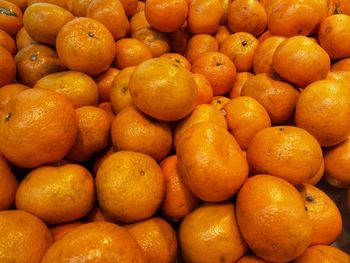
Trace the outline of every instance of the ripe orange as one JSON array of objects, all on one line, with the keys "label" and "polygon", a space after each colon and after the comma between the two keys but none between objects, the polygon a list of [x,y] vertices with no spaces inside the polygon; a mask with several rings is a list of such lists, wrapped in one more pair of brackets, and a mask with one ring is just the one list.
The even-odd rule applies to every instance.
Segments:
[{"label": "ripe orange", "polygon": [[17,180],[15,176],[11,170],[7,161],[0,153],[0,172],[2,176],[0,178],[0,210],[3,210],[10,209],[14,206],[15,196],[17,190],[18,184]]},{"label": "ripe orange", "polygon": [[207,52],[215,52],[219,51],[219,47],[217,42],[215,38],[212,36],[208,34],[197,34],[192,37],[187,44],[186,57],[189,61],[191,63],[192,63],[201,55]]},{"label": "ripe orange", "polygon": [[271,263],[269,262],[264,260],[254,255],[246,255],[242,257],[235,263]]},{"label": "ripe orange", "polygon": [[51,227],[50,230],[51,233],[54,241],[55,242],[69,232],[79,226],[83,224],[83,222],[79,221],[72,221],[74,222],[65,223]]},{"label": "ripe orange", "polygon": [[17,48],[14,40],[9,34],[4,31],[0,29],[0,46],[4,47],[4,48],[8,50],[13,57],[17,52]]},{"label": "ripe orange", "polygon": [[340,60],[332,65],[331,69],[334,70],[346,71],[350,71],[350,58],[348,58]]},{"label": "ripe orange", "polygon": [[335,247],[322,245],[318,245],[316,246],[311,246],[305,250],[305,252],[293,262],[296,263],[326,263],[330,262],[335,263],[346,263],[350,261],[350,257],[348,254],[341,250]]},{"label": "ripe orange", "polygon": [[145,16],[145,12],[144,11],[140,11],[131,17],[130,22],[130,33],[133,34],[139,29],[150,26],[150,25],[147,20]]},{"label": "ripe orange", "polygon": [[28,33],[23,26],[18,32],[16,35],[16,43],[17,49],[18,51],[25,47],[26,47],[33,44],[39,44],[31,38]]},{"label": "ripe orange", "polygon": [[138,4],[138,0],[120,0],[120,1],[122,4],[124,8],[126,15],[130,17],[131,16],[132,16],[136,13]]},{"label": "ripe orange", "polygon": [[219,27],[215,34],[215,38],[219,46],[232,34],[232,31],[225,25],[223,25]]},{"label": "ripe orange", "polygon": [[0,87],[6,84],[8,84],[14,81],[16,74],[16,63],[9,51],[2,46],[0,46],[0,58],[1,56],[0,65]]},{"label": "ripe orange", "polygon": [[236,74],[236,78],[233,86],[229,94],[229,98],[232,99],[241,96],[241,94],[243,87],[250,78],[254,76],[255,75],[249,72],[239,72]]},{"label": "ripe orange", "polygon": [[198,92],[197,100],[196,105],[205,104],[210,104],[213,98],[213,90],[211,85],[205,76],[201,74],[195,73],[193,73],[194,80],[195,80]]},{"label": "ripe orange", "polygon": [[0,29],[3,30],[13,37],[15,36],[18,31],[23,25],[23,14],[20,8],[15,4],[11,2],[3,0],[0,0],[0,5],[1,9],[0,16]]},{"label": "ripe orange", "polygon": [[176,53],[165,53],[160,56],[160,57],[169,59],[173,64],[184,68],[188,70],[191,70],[191,64],[185,57],[180,54]]},{"label": "ripe orange", "polygon": [[184,55],[187,47],[187,44],[189,40],[191,37],[191,35],[187,26],[185,25],[184,24],[181,28],[176,31],[169,34],[168,33],[170,45],[172,52],[176,52],[182,55]]},{"label": "ripe orange", "polygon": [[116,68],[110,67],[108,70],[100,74],[93,79],[96,83],[98,91],[99,102],[101,103],[110,101],[110,96],[112,85],[114,78],[118,75],[120,71]]}]

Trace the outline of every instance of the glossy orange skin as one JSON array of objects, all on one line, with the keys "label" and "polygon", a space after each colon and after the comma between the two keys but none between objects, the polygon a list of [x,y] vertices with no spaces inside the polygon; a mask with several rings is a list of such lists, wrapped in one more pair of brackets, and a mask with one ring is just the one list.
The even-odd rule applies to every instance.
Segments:
[{"label": "glossy orange skin", "polygon": [[114,78],[118,75],[120,71],[116,68],[110,67],[108,70],[95,77],[94,80],[96,83],[98,90],[98,94],[99,102],[101,103],[110,101],[110,94],[112,85]]},{"label": "glossy orange skin", "polygon": [[176,53],[166,53],[160,56],[160,57],[169,59],[173,64],[186,69],[190,71],[191,69],[191,64],[185,57],[180,54]]},{"label": "glossy orange skin", "polygon": [[0,65],[0,87],[4,85],[8,84],[14,81],[16,74],[16,63],[11,54],[5,47],[1,46],[0,47],[0,54],[1,58]]},{"label": "glossy orange skin", "polygon": [[144,11],[140,11],[131,17],[130,22],[130,33],[132,34],[142,27],[146,27],[150,26],[150,25],[147,20],[145,16],[145,12]]},{"label": "glossy orange skin", "polygon": [[214,96],[210,104],[215,106],[217,109],[221,110],[225,104],[229,102],[231,99],[227,97],[223,96]]},{"label": "glossy orange skin", "polygon": [[77,17],[86,17],[87,11],[87,9],[89,5],[92,1],[93,0],[71,0],[71,7],[69,10]]},{"label": "glossy orange skin", "polygon": [[345,58],[347,59],[343,59],[333,64],[331,68],[332,70],[349,71],[350,71],[350,58]]},{"label": "glossy orange skin", "polygon": [[211,85],[207,79],[204,75],[198,73],[194,73],[193,76],[197,86],[198,93],[196,105],[205,104],[210,104],[213,98],[213,90]]},{"label": "glossy orange skin", "polygon": [[[60,262],[68,261],[74,258],[78,258],[84,261],[112,263],[130,262],[141,263],[146,263],[145,258],[140,248],[136,242],[126,230],[119,226],[108,222],[92,222],[77,227],[59,239],[48,249],[41,262],[43,263]],[[88,254],[87,251],[93,251]]]},{"label": "glossy orange skin", "polygon": [[53,240],[50,232],[46,225],[38,218],[26,212],[17,210],[5,210],[0,212],[0,234],[1,232],[0,247],[2,252],[0,255],[0,261],[5,262],[25,262],[29,259],[33,262],[39,262],[47,249],[49,248]]},{"label": "glossy orange skin", "polygon": [[63,236],[72,230],[79,226],[83,224],[83,222],[79,221],[73,221],[75,222],[66,223],[58,225],[56,225],[50,228],[50,231],[53,237],[54,242],[55,242]]},{"label": "glossy orange skin", "polygon": [[137,10],[138,2],[138,0],[120,0],[120,1],[122,4],[124,8],[126,15],[129,17],[135,14]]},{"label": "glossy orange skin", "polygon": [[24,90],[30,88],[26,86],[21,84],[15,83],[11,83],[13,84],[8,84],[1,87],[0,92],[0,110],[5,109],[10,100],[11,100],[19,93]]},{"label": "glossy orange skin", "polygon": [[232,31],[225,25],[223,25],[219,27],[215,34],[215,38],[219,46],[232,34]]},{"label": "glossy orange skin", "polygon": [[237,196],[236,206],[237,222],[244,238],[249,246],[255,254],[264,259],[275,262],[287,262],[299,256],[310,245],[312,234],[312,225],[310,220],[304,207],[304,202],[295,188],[290,184],[284,180],[270,175],[257,175],[248,179],[239,192]]},{"label": "glossy orange skin", "polygon": [[273,126],[275,127],[266,128],[260,131],[251,141],[247,150],[247,159],[250,166],[250,171],[255,174],[267,173],[281,178],[295,185],[305,182],[305,180],[312,178],[318,171],[322,163],[322,150],[316,139],[303,129],[291,126]]},{"label": "glossy orange skin", "polygon": [[187,45],[186,56],[190,63],[192,63],[201,55],[207,52],[216,52],[220,49],[219,48],[218,44],[214,37],[208,34],[197,34],[192,37],[189,41]]},{"label": "glossy orange skin", "polygon": [[235,215],[235,208],[233,204],[225,203],[206,203],[186,216],[180,225],[179,236],[180,245],[182,250],[182,254],[186,262],[200,262],[204,263],[221,262],[235,262],[244,254],[247,249],[247,245],[243,239],[237,225]]},{"label": "glossy orange skin", "polygon": [[241,94],[243,87],[248,80],[255,75],[249,72],[239,72],[236,74],[236,78],[233,86],[229,93],[229,98],[232,99],[241,96]]},{"label": "glossy orange skin", "polygon": [[322,245],[318,245],[316,246],[312,246],[306,249],[304,253],[299,257],[292,262],[295,263],[326,263],[330,262],[335,263],[345,263],[350,261],[350,257],[348,254],[341,250],[335,247]]},{"label": "glossy orange skin", "polygon": [[324,160],[323,160],[321,165],[317,173],[311,178],[305,181],[305,183],[312,184],[310,185],[315,185],[320,182],[320,181],[323,177],[325,170],[325,164]]},{"label": "glossy orange skin", "polygon": [[18,186],[18,182],[15,176],[11,170],[7,161],[0,153],[0,172],[2,176],[0,178],[0,210],[4,210],[12,208],[14,204],[16,191]]},{"label": "glossy orange skin", "polygon": [[16,36],[16,43],[17,49],[18,51],[25,47],[26,47],[33,44],[39,44],[31,38],[28,33],[23,26],[17,33]]},{"label": "glossy orange skin", "polygon": [[8,50],[13,57],[17,52],[17,48],[14,40],[9,34],[4,31],[0,29],[0,46],[1,46]]},{"label": "glossy orange skin", "polygon": [[327,79],[332,80],[336,80],[341,82],[349,87],[350,87],[350,72],[348,71],[334,70],[330,70],[326,78]]},{"label": "glossy orange skin", "polygon": [[23,25],[22,18],[23,20],[23,14],[21,10],[18,6],[11,2],[3,0],[0,1],[0,5],[4,10],[4,12],[1,12],[0,17],[0,29],[3,30],[13,37],[15,36],[18,31]]}]

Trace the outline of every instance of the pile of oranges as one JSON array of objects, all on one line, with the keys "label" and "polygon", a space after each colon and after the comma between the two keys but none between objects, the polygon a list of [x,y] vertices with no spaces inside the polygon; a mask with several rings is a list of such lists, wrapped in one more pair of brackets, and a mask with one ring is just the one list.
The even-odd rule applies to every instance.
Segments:
[{"label": "pile of oranges", "polygon": [[[168,263],[175,262],[200,263],[262,263],[270,262],[319,263],[350,263],[350,255],[331,245],[338,239],[343,228],[342,215],[333,200],[319,188],[319,182],[329,184],[334,193],[350,187],[350,0],[15,0],[0,0],[0,263],[57,263],[72,262],[111,263]],[[350,190],[347,199],[341,202],[350,204]]]}]

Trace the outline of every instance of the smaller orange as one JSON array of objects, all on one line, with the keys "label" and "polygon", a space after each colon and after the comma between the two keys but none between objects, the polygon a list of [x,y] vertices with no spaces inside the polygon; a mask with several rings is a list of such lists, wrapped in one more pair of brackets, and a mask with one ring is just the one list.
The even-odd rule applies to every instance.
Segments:
[{"label": "smaller orange", "polygon": [[350,261],[350,256],[345,252],[335,247],[331,246],[319,245],[315,245],[317,246],[311,246],[304,251],[304,253],[293,261],[295,263],[326,263],[330,262],[335,263],[346,263]]},{"label": "smaller orange", "polygon": [[147,20],[145,16],[145,12],[144,11],[140,11],[131,17],[130,22],[130,33],[132,34],[137,31],[137,30],[141,28],[150,26],[150,25]]},{"label": "smaller orange", "polygon": [[331,69],[333,70],[350,71],[350,58],[345,58],[347,59],[343,59],[338,61],[332,65]]},{"label": "smaller orange", "polygon": [[2,176],[0,178],[0,210],[12,209],[15,203],[15,197],[18,185],[18,182],[14,174],[11,170],[9,165],[6,159],[0,154],[0,172]]},{"label": "smaller orange", "polygon": [[6,84],[8,84],[14,81],[16,74],[16,63],[9,51],[4,47],[0,45],[0,58],[1,56],[0,65],[0,87]]},{"label": "smaller orange", "polygon": [[19,30],[23,25],[23,14],[20,8],[15,4],[11,2],[3,0],[0,0],[0,29],[3,30],[13,37],[14,37]]},{"label": "smaller orange", "polygon": [[0,29],[0,46],[1,46],[8,50],[13,57],[17,52],[17,49],[16,44],[12,37],[7,33],[4,31]]},{"label": "smaller orange", "polygon": [[217,52],[219,49],[218,43],[214,37],[208,34],[197,34],[192,37],[187,44],[186,57],[189,61],[191,63],[192,63],[201,55],[207,52]]},{"label": "smaller orange", "polygon": [[114,80],[114,78],[118,75],[120,71],[116,68],[110,67],[108,70],[95,77],[94,80],[96,83],[98,91],[99,103],[105,102],[109,102],[110,100],[110,95],[112,84]]},{"label": "smaller orange", "polygon": [[223,25],[219,27],[215,34],[215,38],[219,46],[232,34],[232,31],[225,25]]},{"label": "smaller orange", "polygon": [[16,36],[16,43],[17,49],[18,51],[25,47],[26,47],[33,44],[39,44],[31,38],[28,33],[23,26],[17,33]]},{"label": "smaller orange", "polygon": [[138,0],[119,0],[122,4],[124,8],[126,15],[129,17],[133,15],[137,12]]},{"label": "smaller orange", "polygon": [[50,231],[53,237],[54,242],[55,242],[69,232],[79,226],[83,224],[83,222],[79,221],[73,221],[75,222],[63,223],[65,224],[56,225],[50,228]]},{"label": "smaller orange", "polygon": [[197,101],[196,105],[203,104],[210,104],[213,98],[213,90],[211,85],[205,76],[201,74],[197,73],[193,73],[193,76],[196,83],[198,92]]},{"label": "smaller orange", "polygon": [[255,75],[249,72],[238,72],[236,76],[236,78],[233,87],[230,92],[229,95],[229,96],[232,100],[233,98],[241,96],[241,94],[243,87],[250,78],[254,76]]}]

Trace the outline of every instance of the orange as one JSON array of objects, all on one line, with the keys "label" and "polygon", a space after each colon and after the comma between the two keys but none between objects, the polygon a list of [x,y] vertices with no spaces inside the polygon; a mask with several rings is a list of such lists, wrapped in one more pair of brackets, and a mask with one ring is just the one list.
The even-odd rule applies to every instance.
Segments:
[{"label": "orange", "polygon": [[33,4],[38,3],[48,3],[56,5],[64,8],[68,8],[70,6],[68,5],[71,0],[27,0],[27,5],[28,7]]},{"label": "orange", "polygon": [[99,108],[92,106],[84,106],[76,109],[76,113],[78,124],[78,134],[76,139],[72,147],[68,153],[66,157],[71,160],[76,161],[83,161],[88,159],[100,151],[109,146],[110,142],[111,119],[107,112]]},{"label": "orange", "polygon": [[58,33],[63,26],[70,21],[74,19],[74,15],[67,10],[59,6],[53,4],[47,3],[36,3],[29,6],[25,11],[23,17],[23,21],[24,27],[31,38],[36,41],[42,43],[51,45],[55,45],[56,38]]},{"label": "orange", "polygon": [[47,251],[42,259],[41,263],[64,262],[74,259],[78,259],[84,262],[92,262],[119,263],[126,262],[145,263],[146,261],[141,249],[136,242],[126,230],[116,224],[105,222],[94,222],[81,225],[70,231],[54,243]]},{"label": "orange", "polygon": [[137,39],[128,38],[124,38],[117,41],[115,45],[116,47],[116,52],[113,64],[116,67],[121,70],[127,67],[136,66],[142,62],[153,57],[151,50],[147,47],[144,43]]},{"label": "orange", "polygon": [[5,109],[7,104],[19,93],[24,90],[28,88],[30,88],[26,86],[21,84],[13,83],[14,84],[9,84],[5,85],[0,88],[0,110],[3,109]]},{"label": "orange", "polygon": [[197,58],[192,65],[192,72],[201,74],[205,76],[211,85],[213,90],[213,95],[222,95],[231,90],[236,76],[236,68],[234,64],[229,57],[219,52],[206,52]]},{"label": "orange", "polygon": [[[220,23],[222,25],[223,25],[227,24],[227,20],[229,9],[231,2],[231,0],[220,0],[221,4],[224,9],[224,15],[221,20]],[[190,1],[192,0],[188,0]]]},{"label": "orange", "polygon": [[33,44],[39,44],[31,38],[28,33],[23,26],[18,32],[16,35],[16,43],[17,49],[18,51],[25,47],[26,47]]},{"label": "orange", "polygon": [[310,38],[303,36],[295,36],[283,41],[276,49],[273,56],[273,62],[272,64],[275,71],[284,79],[303,88],[315,81],[325,79],[330,68],[330,60],[328,54],[316,43]]},{"label": "orange", "polygon": [[183,25],[187,18],[188,14],[188,5],[186,0],[168,0],[165,2],[161,0],[148,0],[145,4],[145,15],[147,20],[152,27],[162,32],[173,32],[179,29]]},{"label": "orange", "polygon": [[108,222],[117,223],[116,220],[113,220],[109,218],[103,213],[99,207],[94,207],[91,211],[84,219],[84,221],[89,222]]},{"label": "orange", "polygon": [[229,131],[237,141],[240,146],[242,150],[247,150],[248,145],[251,140],[257,133],[263,129],[271,126],[271,121],[269,116],[267,112],[263,106],[257,101],[253,98],[245,96],[241,96],[233,99],[224,105],[222,109],[225,113],[226,119],[228,126]]},{"label": "orange", "polygon": [[272,65],[273,61],[273,57],[276,50],[281,43],[286,39],[285,37],[277,36],[272,36],[267,38],[262,42],[260,44],[257,48],[254,55],[253,62],[253,67],[255,74],[263,73],[274,74],[275,72]]},{"label": "orange", "polygon": [[110,94],[114,78],[118,75],[120,71],[116,68],[110,67],[108,70],[100,74],[93,79],[96,83],[98,91],[99,102],[101,103],[110,101]]},{"label": "orange", "polygon": [[249,72],[239,72],[236,74],[236,78],[233,86],[229,94],[229,97],[232,99],[241,96],[242,89],[243,87],[250,78],[254,76],[255,75]]},{"label": "orange", "polygon": [[180,29],[174,32],[168,34],[170,45],[172,52],[174,52],[184,55],[187,48],[187,46],[188,42],[191,37],[191,35],[187,26],[188,25],[183,25]]},{"label": "orange", "polygon": [[87,10],[89,6],[92,1],[93,0],[72,0],[71,7],[71,12],[77,17],[85,17],[87,14]]},{"label": "orange", "polygon": [[114,113],[116,114],[118,113],[123,109],[128,106],[133,105],[133,104],[129,91],[129,83],[130,77],[133,72],[135,69],[135,67],[129,67],[120,71],[120,72],[114,79],[111,85],[110,96],[111,105]]},{"label": "orange", "polygon": [[173,64],[186,69],[189,70],[191,70],[191,64],[185,57],[180,54],[176,53],[165,53],[160,56],[161,58],[165,58],[169,59],[169,61],[173,63]]},{"label": "orange", "polygon": [[350,175],[346,172],[350,164],[349,154],[350,152],[350,142],[348,137],[345,141],[330,148],[326,148],[324,152],[325,170],[325,179],[331,186],[342,188],[346,188],[350,187]]},{"label": "orange", "polygon": [[15,195],[17,190],[18,184],[17,180],[15,176],[11,170],[7,161],[0,153],[0,172],[2,176],[0,178],[0,210],[2,210],[11,209],[14,205],[15,199]]},{"label": "orange", "polygon": [[305,183],[308,183],[312,185],[315,185],[320,182],[323,177],[325,170],[325,164],[324,160],[323,160],[321,165],[317,173],[311,178],[305,181]]},{"label": "orange", "polygon": [[33,87],[37,81],[47,75],[58,72],[64,71],[65,67],[59,59],[56,52],[52,49],[43,45],[35,44],[23,48],[16,53],[15,59],[17,66],[17,78],[21,83],[30,87]]},{"label": "orange", "polygon": [[17,210],[9,210],[5,211],[0,211],[0,233],[1,237],[0,242],[1,251],[0,258],[0,262],[28,262],[29,259],[32,262],[40,262],[41,259],[45,252],[52,243],[52,237],[48,228],[40,219],[26,212]]},{"label": "orange", "polygon": [[333,80],[322,80],[310,84],[300,95],[296,107],[295,117],[296,125],[306,130],[314,136],[319,142],[321,146],[331,146],[339,143],[345,140],[350,134],[350,92],[349,88],[339,81]]},{"label": "orange", "polygon": [[350,55],[350,46],[349,42],[350,38],[350,34],[347,29],[350,25],[350,16],[343,14],[335,14],[337,15],[332,15],[326,18],[321,24],[319,30],[318,37],[320,44],[324,50],[328,53],[331,59],[339,59],[348,58]]},{"label": "orange", "polygon": [[267,25],[267,16],[264,8],[258,0],[234,0],[230,5],[228,13],[228,19],[227,23],[232,32],[246,32],[251,34],[255,36],[259,36],[264,32]]},{"label": "orange", "polygon": [[124,8],[126,15],[130,17],[131,16],[132,16],[136,13],[138,5],[138,0],[120,0],[120,1],[122,4]]},{"label": "orange", "polygon": [[258,46],[259,42],[254,36],[249,33],[245,32],[239,32],[230,36],[221,44],[220,48],[220,52],[228,56],[233,62],[236,67],[238,72],[250,71],[252,68],[255,51]]},{"label": "orange", "polygon": [[140,28],[134,32],[133,32],[131,36],[136,39],[140,40],[142,42],[150,49],[153,56],[154,57],[158,57],[165,53],[169,53],[170,51],[170,46],[169,41],[167,37],[164,33],[158,31],[148,26],[145,26]]},{"label": "orange", "polygon": [[[267,38],[272,36],[272,35],[267,29],[265,32],[260,35],[257,39],[258,39],[259,43],[261,43]],[[263,2],[261,1],[260,1],[261,3]],[[266,0],[268,1],[270,0]]]},{"label": "orange", "polygon": [[300,128],[291,126],[277,126],[266,128],[257,133],[250,142],[247,151],[247,159],[250,167],[250,171],[255,174],[265,173],[279,177],[293,184],[297,184],[302,183],[311,178],[317,173],[323,161],[321,148],[316,139],[306,131]]},{"label": "orange", "polygon": [[88,7],[86,11],[86,15],[87,17],[95,19],[104,25],[112,34],[115,40],[123,38],[127,33],[129,24],[121,1],[117,0],[92,0]]},{"label": "orange", "polygon": [[92,18],[80,17],[73,20],[64,25],[57,35],[56,42],[56,49],[59,57],[65,66],[71,70],[75,70],[92,75],[98,75],[109,68],[115,55],[115,46],[113,36],[103,24]]},{"label": "orange", "polygon": [[145,61],[136,67],[130,78],[129,87],[131,98],[136,106],[145,113],[157,119],[167,121],[179,120],[191,112],[194,108],[197,97],[197,91],[196,84],[192,75],[188,70],[178,67],[173,64],[166,59],[162,58],[154,58]]},{"label": "orange", "polygon": [[165,194],[161,209],[163,215],[173,221],[181,220],[185,216],[198,206],[199,200],[189,189],[185,184],[178,168],[176,155],[171,155],[166,158],[159,164],[164,174],[166,183],[166,187]]},{"label": "orange", "polygon": [[130,223],[146,219],[154,215],[154,214],[161,205],[165,190],[165,183],[164,176],[160,167],[151,157],[143,153],[128,151],[120,151],[110,155],[104,160],[99,168],[95,179],[96,183],[97,196],[98,202],[103,212],[111,218],[121,222]]},{"label": "orange", "polygon": [[230,100],[230,98],[223,96],[214,96],[210,104],[215,106],[217,109],[221,110],[225,104],[229,102]]},{"label": "orange", "polygon": [[111,133],[113,146],[116,151],[124,150],[141,152],[146,154],[158,161],[167,156],[172,147],[172,131],[170,125],[167,123],[155,120],[143,113],[134,106],[129,106],[119,112],[113,120]]},{"label": "orange", "polygon": [[51,90],[64,95],[69,99],[74,107],[77,108],[84,106],[92,106],[97,105],[98,101],[98,92],[97,87],[94,81],[91,77],[86,74],[76,71],[66,71],[62,72],[50,74],[38,80],[34,86],[34,88],[41,89]]},{"label": "orange", "polygon": [[294,87],[287,83],[282,81],[278,78],[268,74],[258,74],[248,79],[242,89],[241,94],[243,96],[248,96],[253,98],[263,105],[269,114],[271,121],[273,125],[284,124],[292,118],[295,108],[296,104],[298,100],[299,92]]},{"label": "orange", "polygon": [[73,221],[82,217],[88,213],[92,208],[95,200],[94,183],[92,176],[84,167],[74,164],[68,164],[56,167],[48,166],[44,166],[34,170],[26,176],[24,180],[19,185],[16,195],[16,208],[30,213],[41,219],[48,224],[54,224]]},{"label": "orange", "polygon": [[254,255],[246,255],[242,257],[235,263],[269,263],[269,262],[262,259]]},{"label": "orange", "polygon": [[0,29],[4,31],[13,37],[15,36],[18,31],[23,25],[22,18],[23,20],[23,14],[21,10],[18,6],[11,2],[3,0],[0,0]]},{"label": "orange", "polygon": [[0,65],[0,87],[6,84],[8,84],[14,81],[16,74],[16,63],[9,51],[2,46],[0,46],[0,58],[1,56]]},{"label": "orange", "polygon": [[334,70],[346,71],[350,71],[350,58],[348,58],[340,60],[332,65],[331,69]]},{"label": "orange", "polygon": [[77,227],[83,224],[82,222],[78,221],[72,221],[74,222],[66,223],[65,223],[51,227],[50,230],[51,233],[53,237],[54,243],[66,234]]},{"label": "orange", "polygon": [[236,193],[248,176],[248,166],[246,161],[238,144],[232,135],[224,128],[212,122],[200,122],[185,131],[176,145],[176,154],[178,158],[178,164],[185,183],[196,196],[205,201],[209,201],[213,202],[226,200],[232,197]]},{"label": "orange", "polygon": [[220,23],[224,16],[224,8],[220,0],[192,0],[189,6],[188,20],[187,21],[189,30],[193,34],[211,34],[215,33],[220,25]]},{"label": "orange", "polygon": [[334,13],[337,14],[341,14],[350,15],[350,5],[348,1],[344,0],[332,0],[333,3],[335,7]]},{"label": "orange", "polygon": [[232,34],[232,31],[225,25],[223,25],[219,27],[215,34],[215,38],[219,46]]},{"label": "orange", "polygon": [[164,220],[158,217],[155,217],[150,219],[132,224],[122,226],[131,234],[131,236],[134,238],[141,248],[146,258],[147,262],[153,262],[162,263],[175,262],[177,253],[177,239],[176,234],[172,227]]},{"label": "orange", "polygon": [[305,183],[297,186],[297,189],[306,202],[305,206],[312,222],[313,228],[313,232],[312,236],[311,245],[329,245],[333,243],[338,237],[342,231],[342,218],[339,210],[336,205],[330,197],[325,193],[313,185]]},{"label": "orange", "polygon": [[213,90],[211,85],[205,76],[201,74],[195,73],[193,73],[193,77],[196,83],[198,92],[196,105],[203,104],[210,104],[213,98]]},{"label": "orange", "polygon": [[130,31],[132,35],[136,31],[141,28],[150,26],[150,25],[147,20],[145,16],[145,12],[144,11],[140,11],[131,17],[130,22]]},{"label": "orange", "polygon": [[9,2],[13,3],[18,6],[21,10],[23,13],[27,7],[27,0],[10,0]]},{"label": "orange", "polygon": [[335,263],[346,263],[350,261],[350,257],[348,254],[341,250],[335,247],[322,245],[318,245],[316,246],[312,246],[306,249],[304,253],[293,262],[296,263],[326,263],[330,262]]},{"label": "orange", "polygon": [[186,262],[199,262],[203,263],[222,262],[235,262],[244,254],[247,249],[247,245],[243,239],[237,225],[235,215],[235,208],[233,204],[229,203],[206,203],[189,214],[188,214],[182,222],[179,231],[179,238],[182,254]]},{"label": "orange", "polygon": [[190,63],[192,63],[201,55],[207,52],[211,52],[211,51],[215,52],[219,51],[219,47],[217,42],[215,38],[213,36],[206,34],[197,34],[192,37],[189,41],[187,45],[186,56]]},{"label": "orange", "polygon": [[66,154],[72,146],[76,138],[77,132],[77,122],[73,106],[66,97],[58,93],[46,90],[34,89],[26,89],[18,94],[9,104],[4,111],[0,112],[0,150],[5,157],[11,162],[19,166],[27,168],[32,168],[40,166],[44,164],[61,160]]},{"label": "orange", "polygon": [[94,159],[93,163],[92,172],[93,170],[93,175],[96,176],[98,170],[103,161],[109,156],[113,153],[114,153],[114,151],[113,147],[111,147],[109,148],[104,150],[97,154]]},{"label": "orange", "polygon": [[191,114],[190,114],[179,122],[176,126],[174,137],[174,142],[175,146],[177,145],[181,137],[186,131],[187,130],[196,124],[209,121],[215,123],[215,124],[224,128],[227,129],[227,124],[223,112],[213,105],[207,104],[200,104],[195,107]]},{"label": "orange", "polygon": [[13,57],[17,52],[17,48],[14,40],[9,34],[4,31],[0,29],[0,46],[1,46],[8,50]]},{"label": "orange", "polygon": [[296,189],[290,184],[284,180],[270,175],[257,175],[248,179],[242,187],[237,196],[236,204],[237,222],[243,236],[248,245],[256,255],[266,260],[276,262],[287,262],[301,255],[311,242],[312,232],[312,223],[304,207],[304,202]]},{"label": "orange", "polygon": [[349,88],[350,86],[350,73],[349,71],[331,70],[330,70],[326,78],[327,79],[341,81],[343,84],[348,86]]}]

